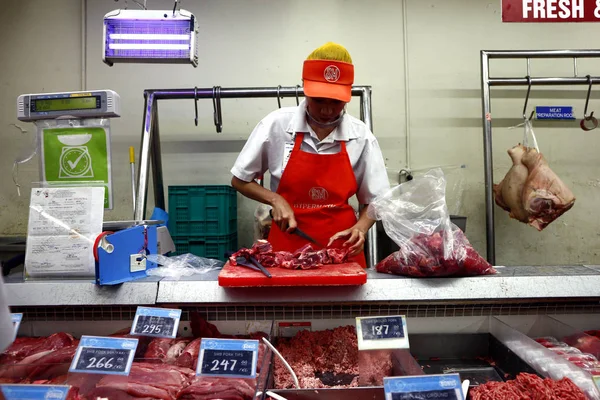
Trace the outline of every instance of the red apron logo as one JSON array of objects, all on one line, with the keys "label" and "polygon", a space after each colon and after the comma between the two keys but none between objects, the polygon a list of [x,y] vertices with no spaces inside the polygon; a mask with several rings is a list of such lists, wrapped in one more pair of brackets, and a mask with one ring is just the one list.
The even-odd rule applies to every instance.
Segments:
[{"label": "red apron logo", "polygon": [[324,201],[328,199],[329,195],[326,189],[321,187],[314,187],[310,189],[309,194],[312,200],[315,201]]},{"label": "red apron logo", "polygon": [[326,67],[324,71],[324,77],[326,81],[331,82],[336,82],[339,80],[340,76],[340,71],[338,67],[334,65],[329,65],[331,66]]}]

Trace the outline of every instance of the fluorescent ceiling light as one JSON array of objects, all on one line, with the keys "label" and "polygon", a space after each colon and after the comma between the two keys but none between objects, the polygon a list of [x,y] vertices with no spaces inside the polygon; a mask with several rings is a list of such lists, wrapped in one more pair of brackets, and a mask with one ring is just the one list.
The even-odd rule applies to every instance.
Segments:
[{"label": "fluorescent ceiling light", "polygon": [[190,45],[186,44],[176,44],[144,43],[114,43],[109,44],[109,49],[122,50],[188,50]]},{"label": "fluorescent ceiling light", "polygon": [[190,36],[189,34],[110,34],[109,37],[112,40],[189,40]]},{"label": "fluorescent ceiling light", "polygon": [[110,66],[117,62],[138,63],[189,63],[196,67],[198,63],[198,51],[197,46],[198,24],[194,15],[185,10],[121,10],[114,10],[104,16],[103,43],[103,61]]}]

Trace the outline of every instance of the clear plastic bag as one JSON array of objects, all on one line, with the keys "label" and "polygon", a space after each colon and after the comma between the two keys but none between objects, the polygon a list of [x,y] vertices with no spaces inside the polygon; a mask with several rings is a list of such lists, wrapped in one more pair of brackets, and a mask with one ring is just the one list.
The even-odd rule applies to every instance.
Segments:
[{"label": "clear plastic bag", "polygon": [[446,182],[442,170],[438,168],[428,172],[423,176],[397,186],[375,199],[369,206],[368,213],[370,218],[381,221],[388,236],[399,246],[400,250],[392,254],[378,264],[376,268],[380,272],[418,277],[441,276],[468,276],[492,274],[496,273],[495,269],[475,251],[462,231],[451,222],[445,198]]},{"label": "clear plastic bag", "polygon": [[196,274],[202,274],[221,269],[224,265],[223,261],[201,257],[189,253],[172,257],[167,257],[163,255],[153,254],[147,256],[147,260],[163,266],[146,271],[149,276],[156,276],[168,278],[179,279],[184,276],[190,276]]}]

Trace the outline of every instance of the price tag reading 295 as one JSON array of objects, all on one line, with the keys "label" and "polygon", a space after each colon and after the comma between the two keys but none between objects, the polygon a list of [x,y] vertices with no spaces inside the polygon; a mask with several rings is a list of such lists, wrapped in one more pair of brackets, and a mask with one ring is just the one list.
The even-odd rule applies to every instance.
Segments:
[{"label": "price tag reading 295", "polygon": [[222,376],[244,378],[254,378],[256,375],[256,369],[258,349],[258,340],[213,339],[202,339],[198,365],[197,370],[197,375],[210,376]]},{"label": "price tag reading 295", "polygon": [[131,335],[149,336],[169,338],[175,338],[180,320],[181,314],[181,310],[144,307],[138,307],[136,313],[131,330]]},{"label": "price tag reading 295", "polygon": [[130,370],[138,343],[137,339],[114,338],[87,336],[82,336],[80,343],[70,368],[69,372],[95,373],[108,374],[128,375]]}]

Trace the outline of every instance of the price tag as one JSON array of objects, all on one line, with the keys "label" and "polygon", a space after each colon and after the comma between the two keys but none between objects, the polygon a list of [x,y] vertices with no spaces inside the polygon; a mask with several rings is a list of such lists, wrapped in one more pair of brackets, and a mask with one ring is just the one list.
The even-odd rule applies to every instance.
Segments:
[{"label": "price tag", "polygon": [[258,349],[258,340],[216,339],[203,339],[201,343],[199,358],[196,371],[197,375],[208,376],[215,376],[235,378],[256,378],[256,372]]},{"label": "price tag", "polygon": [[76,353],[70,367],[69,372],[76,372],[106,374],[124,375],[128,375],[130,370],[138,343],[138,339],[122,338],[115,338],[88,336],[82,336]]},{"label": "price tag", "polygon": [[0,385],[0,389],[3,395],[6,400],[65,400],[70,389],[69,386],[32,385],[16,384],[12,384],[8,385]]},{"label": "price tag", "polygon": [[384,382],[385,400],[407,400],[411,399],[426,400],[464,400],[459,374],[445,374],[443,375],[429,375],[417,376],[395,377],[385,377]]},{"label": "price tag", "polygon": [[392,349],[409,349],[409,343],[405,316],[379,316],[377,317],[360,317],[356,318],[356,327],[358,339],[358,346],[359,350]]},{"label": "price tag", "polygon": [[175,338],[180,320],[182,310],[144,307],[138,307],[136,313],[131,329],[131,334],[134,335],[148,336],[170,338]]},{"label": "price tag", "polygon": [[12,321],[14,328],[14,333],[16,339],[23,315],[22,313],[12,313],[11,316]]}]

